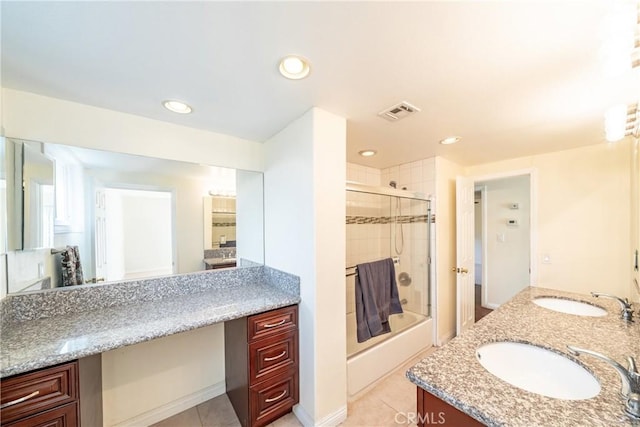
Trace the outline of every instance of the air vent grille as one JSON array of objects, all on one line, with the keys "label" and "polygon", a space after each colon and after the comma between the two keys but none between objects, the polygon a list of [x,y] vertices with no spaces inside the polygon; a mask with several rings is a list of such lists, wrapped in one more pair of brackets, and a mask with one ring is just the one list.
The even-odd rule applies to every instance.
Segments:
[{"label": "air vent grille", "polygon": [[406,117],[421,110],[419,108],[405,101],[400,103],[392,106],[379,112],[378,115],[383,118],[389,121],[396,121]]}]

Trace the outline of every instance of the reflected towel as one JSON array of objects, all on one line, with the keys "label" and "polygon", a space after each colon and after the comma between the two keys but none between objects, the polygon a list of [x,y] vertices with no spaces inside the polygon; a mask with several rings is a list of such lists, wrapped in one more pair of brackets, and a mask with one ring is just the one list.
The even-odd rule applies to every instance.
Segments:
[{"label": "reflected towel", "polygon": [[62,276],[62,286],[67,286],[80,285],[84,283],[83,274],[80,258],[79,250],[77,246],[66,246],[65,250],[61,252]]},{"label": "reflected towel", "polygon": [[383,260],[357,265],[357,271],[355,287],[356,301],[357,342],[363,342],[371,338],[391,331],[388,320],[389,314],[398,314],[403,312],[399,299],[394,266],[391,257]]}]

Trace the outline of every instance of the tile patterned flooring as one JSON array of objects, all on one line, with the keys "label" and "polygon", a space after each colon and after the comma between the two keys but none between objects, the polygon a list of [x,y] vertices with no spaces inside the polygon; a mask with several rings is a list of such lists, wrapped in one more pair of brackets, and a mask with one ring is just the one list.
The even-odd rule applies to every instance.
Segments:
[{"label": "tile patterned flooring", "polygon": [[[347,427],[383,427],[416,426],[411,421],[411,416],[416,410],[416,388],[405,376],[405,371],[423,358],[435,351],[435,348],[430,348],[412,359],[394,371],[382,380],[374,387],[363,394],[353,401],[348,403],[348,418],[340,425]],[[222,395],[217,397],[155,424],[150,427],[240,427],[240,424],[226,395]],[[272,423],[266,427],[299,427],[303,425],[290,413]]]}]

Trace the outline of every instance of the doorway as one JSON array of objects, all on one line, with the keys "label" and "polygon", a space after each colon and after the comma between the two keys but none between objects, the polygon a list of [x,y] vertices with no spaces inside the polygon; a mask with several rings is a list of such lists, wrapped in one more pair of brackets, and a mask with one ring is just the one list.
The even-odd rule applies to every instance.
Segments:
[{"label": "doorway", "polygon": [[[457,317],[464,316],[458,324],[467,326],[458,329],[458,334],[471,323],[480,319],[509,300],[524,288],[534,283],[535,271],[532,270],[533,263],[531,258],[534,253],[534,238],[533,195],[535,178],[534,171],[528,170],[498,175],[467,178],[473,184],[460,186],[456,191],[469,192],[467,196],[458,195],[456,199],[473,201],[473,207],[457,205],[457,233],[470,236],[457,239],[457,257],[458,265],[464,267],[458,269],[457,280],[458,293],[464,293],[458,298]],[[472,254],[473,262],[467,258],[466,263],[460,256],[464,254]],[[473,214],[473,221],[466,220],[462,217]],[[472,322],[466,320],[472,312],[475,316]],[[463,226],[473,222],[473,227]]]},{"label": "doorway", "polygon": [[174,273],[173,223],[173,195],[171,191],[165,191],[113,188],[98,188],[96,192],[95,222],[96,232],[96,276],[108,281],[165,275]]}]

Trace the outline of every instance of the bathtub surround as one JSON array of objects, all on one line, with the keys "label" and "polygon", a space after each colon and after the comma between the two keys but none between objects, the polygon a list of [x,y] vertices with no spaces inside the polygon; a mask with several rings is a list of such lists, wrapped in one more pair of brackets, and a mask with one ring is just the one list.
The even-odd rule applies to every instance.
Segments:
[{"label": "bathtub surround", "polygon": [[[346,276],[347,374],[347,389],[350,400],[418,352],[432,345],[434,325],[430,315],[429,261],[430,235],[434,225],[429,223],[430,202],[411,192],[405,192],[378,185],[372,186],[347,183],[347,200],[346,224],[347,231]],[[404,285],[398,287],[399,298],[407,302],[402,306],[404,313],[389,316],[391,333],[378,336],[359,343],[356,335],[356,271],[352,268],[359,264],[388,257],[398,260],[395,271],[399,285]],[[362,172],[360,178],[370,178],[368,182],[379,180],[379,173],[369,173],[371,168],[349,165],[350,181],[359,179],[358,172]]]},{"label": "bathtub surround", "polygon": [[[625,323],[620,319],[618,302],[612,300],[596,299],[589,295],[564,292],[545,288],[529,287],[464,333],[410,369],[406,375],[413,383],[458,409],[489,426],[574,425],[585,426],[620,425],[639,426],[640,422],[633,422],[623,414],[619,375],[610,365],[586,358],[577,359],[569,355],[566,346],[572,345],[600,352],[624,365],[628,355],[640,355],[640,323]],[[483,344],[497,341],[511,341],[529,343],[547,348],[564,355],[584,366],[595,375],[601,386],[600,394],[590,399],[574,401],[548,398],[507,384],[484,369],[476,359],[476,349]],[[567,298],[586,302],[605,308],[609,314],[603,317],[587,317],[561,313],[537,306],[531,299],[541,296]],[[468,378],[473,378],[472,386]]]}]

